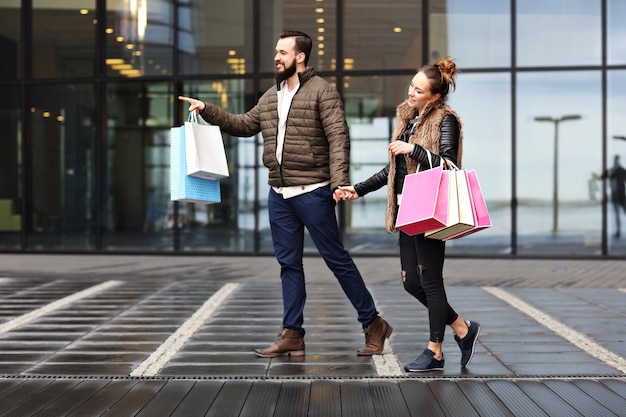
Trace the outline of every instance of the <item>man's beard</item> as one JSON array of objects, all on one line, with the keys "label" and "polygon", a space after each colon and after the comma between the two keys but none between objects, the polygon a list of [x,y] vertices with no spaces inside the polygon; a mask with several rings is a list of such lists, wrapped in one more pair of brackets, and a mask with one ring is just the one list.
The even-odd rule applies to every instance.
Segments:
[{"label": "man's beard", "polygon": [[289,66],[285,66],[284,70],[282,72],[276,71],[275,74],[275,78],[278,83],[282,83],[281,82],[286,80],[296,73],[296,64],[295,60],[293,60],[291,65]]}]

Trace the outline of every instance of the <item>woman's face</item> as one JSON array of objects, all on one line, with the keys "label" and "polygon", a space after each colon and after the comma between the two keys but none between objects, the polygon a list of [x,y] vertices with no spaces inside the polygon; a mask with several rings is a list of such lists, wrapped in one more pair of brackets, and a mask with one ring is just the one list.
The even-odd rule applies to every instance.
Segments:
[{"label": "woman's face", "polygon": [[421,113],[427,103],[440,95],[438,94],[433,95],[431,92],[430,81],[423,72],[418,72],[411,81],[408,91],[408,103],[412,108],[417,109],[418,113]]}]

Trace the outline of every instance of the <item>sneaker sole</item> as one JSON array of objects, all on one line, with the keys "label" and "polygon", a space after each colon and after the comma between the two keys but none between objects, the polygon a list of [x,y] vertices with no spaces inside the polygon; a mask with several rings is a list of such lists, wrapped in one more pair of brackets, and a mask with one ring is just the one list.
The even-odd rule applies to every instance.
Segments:
[{"label": "sneaker sole", "polygon": [[405,367],[405,371],[410,372],[419,373],[424,372],[439,371],[443,371],[444,368],[442,367],[433,368],[425,369],[411,369],[407,367]]},{"label": "sneaker sole", "polygon": [[475,350],[475,346],[478,340],[478,339],[480,332],[480,328],[481,330],[480,324],[478,324],[477,333],[476,331],[476,336],[472,345],[471,353],[469,358],[465,364],[462,364],[462,367],[466,367],[471,361],[474,355]]}]

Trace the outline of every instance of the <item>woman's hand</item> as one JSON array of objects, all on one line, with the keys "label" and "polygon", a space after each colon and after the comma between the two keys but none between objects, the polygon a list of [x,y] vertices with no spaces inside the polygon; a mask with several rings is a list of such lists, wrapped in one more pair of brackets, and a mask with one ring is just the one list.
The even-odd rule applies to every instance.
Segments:
[{"label": "woman's hand", "polygon": [[198,114],[202,113],[205,109],[206,108],[206,104],[202,101],[193,98],[181,96],[177,98],[182,101],[186,102],[190,104],[188,111],[190,112],[194,112]]},{"label": "woman's hand", "polygon": [[336,202],[338,202],[341,200],[356,200],[359,196],[353,186],[339,186],[335,191],[333,196]]},{"label": "woman's hand", "polygon": [[389,143],[388,149],[393,156],[404,154],[410,154],[413,150],[415,145],[407,143],[401,140],[397,140]]}]

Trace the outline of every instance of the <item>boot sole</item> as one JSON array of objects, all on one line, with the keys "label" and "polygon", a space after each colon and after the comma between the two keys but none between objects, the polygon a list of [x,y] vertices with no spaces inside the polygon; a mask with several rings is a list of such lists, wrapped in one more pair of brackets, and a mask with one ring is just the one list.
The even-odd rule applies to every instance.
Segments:
[{"label": "boot sole", "polygon": [[[357,351],[357,355],[360,356],[370,356],[383,353],[384,347],[384,343],[383,341],[383,346],[379,351],[373,352],[365,352]],[[388,325],[388,329],[385,335],[384,339],[389,339],[393,331],[393,327],[390,325]]]},{"label": "boot sole", "polygon": [[255,351],[254,352],[255,355],[262,358],[270,358],[284,356],[304,356],[306,351],[302,350],[297,350],[295,351],[280,352],[274,353],[262,353]]}]

